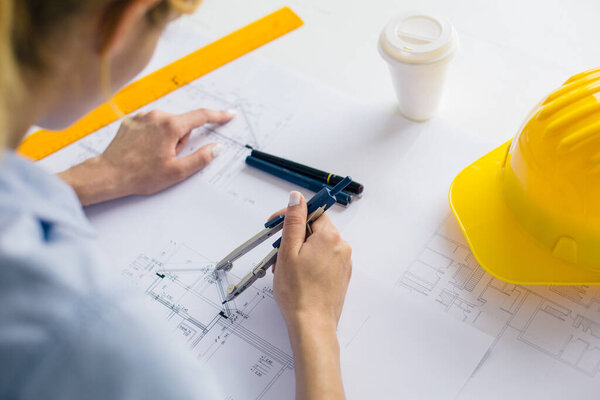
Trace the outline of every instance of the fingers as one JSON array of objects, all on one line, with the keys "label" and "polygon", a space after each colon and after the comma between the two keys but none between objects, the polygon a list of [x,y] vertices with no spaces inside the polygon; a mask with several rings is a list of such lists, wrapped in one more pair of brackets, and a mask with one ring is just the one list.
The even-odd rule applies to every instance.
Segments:
[{"label": "fingers", "polygon": [[184,179],[202,169],[223,151],[223,145],[219,143],[213,143],[202,147],[193,153],[177,160],[178,166],[181,172],[181,179]]},{"label": "fingers", "polygon": [[285,214],[285,218],[283,228],[282,240],[280,248],[280,253],[285,254],[298,255],[306,237],[307,207],[306,202],[301,193],[294,191],[290,193],[288,207]]},{"label": "fingers", "polygon": [[148,111],[141,111],[137,113],[131,118],[138,120],[142,120],[141,119],[145,118],[148,113]]},{"label": "fingers", "polygon": [[324,246],[329,249],[333,249],[342,245],[345,244],[338,230],[331,220],[328,214],[324,212],[316,221],[312,223],[311,227],[313,234],[307,239],[307,243],[310,243],[319,247]]},{"label": "fingers", "polygon": [[311,228],[313,232],[317,232],[329,229],[336,229],[327,212],[325,212],[316,220],[311,224]]},{"label": "fingers", "polygon": [[227,111],[220,111],[204,109],[197,109],[180,115],[168,113],[160,110],[154,110],[147,112],[141,112],[132,117],[138,121],[144,121],[156,124],[160,126],[175,138],[179,139],[189,134],[192,130],[201,126],[207,123],[225,123],[231,120],[235,115],[235,110]]},{"label": "fingers", "polygon": [[197,109],[177,116],[179,124],[179,128],[184,132],[184,134],[207,123],[213,123],[220,124],[228,122],[235,116],[235,111],[220,111],[204,109]]},{"label": "fingers", "polygon": [[286,209],[284,208],[272,214],[267,220],[268,221],[272,220],[272,219],[281,215],[285,215]]}]

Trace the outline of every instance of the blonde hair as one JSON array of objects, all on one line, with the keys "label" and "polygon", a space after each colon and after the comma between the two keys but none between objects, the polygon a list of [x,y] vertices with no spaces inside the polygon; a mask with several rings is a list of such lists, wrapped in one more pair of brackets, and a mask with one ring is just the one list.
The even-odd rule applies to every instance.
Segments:
[{"label": "blonde hair", "polygon": [[[37,72],[43,72],[44,68],[48,67],[48,51],[44,49],[46,42],[67,19],[80,12],[97,7],[126,4],[129,0],[0,0],[0,149],[6,145],[6,131],[11,128],[9,119],[11,106],[27,90],[23,74],[25,69]],[[200,4],[202,0],[158,0],[148,15],[151,21],[157,21],[161,18],[165,18],[170,12],[185,14],[194,12]],[[107,61],[101,59],[101,84],[106,96],[110,99],[110,75]]]},{"label": "blonde hair", "polygon": [[12,98],[20,92],[20,80],[17,71],[16,61],[14,57],[10,39],[13,14],[13,1],[0,0],[0,5],[0,148],[5,146],[6,138],[5,132],[8,127],[7,119],[9,114],[8,108],[9,106],[9,99]]}]

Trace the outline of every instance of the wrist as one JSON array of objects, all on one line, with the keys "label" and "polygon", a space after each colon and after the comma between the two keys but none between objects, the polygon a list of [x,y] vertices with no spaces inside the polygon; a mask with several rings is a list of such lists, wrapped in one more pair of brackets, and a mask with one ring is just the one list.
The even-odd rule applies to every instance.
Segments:
[{"label": "wrist", "polygon": [[318,336],[322,337],[327,336],[333,336],[337,338],[336,334],[337,326],[337,321],[334,317],[328,316],[324,313],[312,312],[297,312],[292,315],[285,318],[290,336],[307,335]]},{"label": "wrist", "polygon": [[322,318],[306,318],[302,318],[296,319],[292,322],[287,322],[288,331],[293,352],[296,359],[302,359],[308,357],[313,357],[316,353],[323,354],[330,354],[339,359],[339,345],[338,341],[335,321]]},{"label": "wrist", "polygon": [[296,399],[344,399],[344,392],[341,376],[340,357],[340,348],[336,333],[337,319],[313,313],[305,313],[286,319],[295,363],[296,389]]},{"label": "wrist", "polygon": [[121,174],[109,163],[104,160],[101,155],[89,159],[59,174],[59,177],[69,184],[76,193],[79,198],[82,205],[85,206],[129,195],[128,191],[128,185],[123,184]]}]

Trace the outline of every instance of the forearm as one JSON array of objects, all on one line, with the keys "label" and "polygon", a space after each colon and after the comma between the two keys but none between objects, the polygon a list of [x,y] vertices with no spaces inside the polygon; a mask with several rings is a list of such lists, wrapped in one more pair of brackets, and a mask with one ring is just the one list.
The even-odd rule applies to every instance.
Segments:
[{"label": "forearm", "polygon": [[103,162],[102,157],[93,157],[80,164],[58,174],[58,176],[72,187],[76,193],[82,205],[85,206],[110,200],[128,195],[126,191],[126,185],[124,185],[118,172],[107,163]]},{"label": "forearm", "polygon": [[295,360],[296,390],[296,400],[315,400],[322,399],[333,400],[345,398],[342,381],[340,363],[340,351],[334,322],[324,322],[314,318],[308,318],[303,321],[296,321],[288,324],[291,342]]}]

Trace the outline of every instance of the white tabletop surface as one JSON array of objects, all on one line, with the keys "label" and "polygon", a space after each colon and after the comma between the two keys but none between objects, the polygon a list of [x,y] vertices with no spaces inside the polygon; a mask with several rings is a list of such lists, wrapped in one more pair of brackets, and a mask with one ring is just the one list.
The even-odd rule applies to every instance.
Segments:
[{"label": "white tabletop surface", "polygon": [[[423,141],[424,146],[440,146],[443,141],[453,140],[453,153],[421,150],[421,154],[437,152],[441,158],[431,169],[406,146],[412,142],[404,133],[377,141],[373,132],[344,145],[344,153],[355,151],[358,143],[371,151],[380,165],[393,161],[385,171],[391,175],[379,177],[376,168],[364,168],[341,158],[334,160],[341,170],[356,175],[369,186],[369,191],[352,210],[362,207],[351,229],[345,230],[343,235],[355,246],[354,259],[380,272],[383,265],[398,274],[396,266],[409,265],[419,247],[405,231],[401,241],[393,227],[407,227],[426,236],[428,226],[438,226],[433,211],[450,216],[446,195],[451,179],[479,150],[469,152],[467,141],[461,144],[454,138],[449,139],[449,125],[482,138],[487,149],[513,137],[532,108],[545,96],[573,75],[600,65],[600,53],[597,17],[600,13],[600,3],[596,0],[423,0],[411,3],[394,0],[205,0],[204,4],[191,19],[216,39],[283,6],[289,5],[306,23],[303,27],[260,49],[257,53],[273,62],[303,73],[358,100],[382,109],[381,115],[397,112],[395,96],[387,68],[377,51],[377,41],[383,27],[395,14],[417,11],[443,16],[453,23],[459,35],[460,49],[451,66],[443,104],[437,120],[422,126],[421,134],[438,135],[434,143]],[[564,313],[577,318],[582,314],[596,325],[597,313],[585,305],[578,305],[545,287],[507,287],[502,296],[510,297],[521,292],[528,299],[512,311],[510,319],[504,320],[502,301],[478,302],[488,286],[501,287],[505,285],[486,276],[475,291],[460,290],[457,295],[463,301],[485,306],[475,308],[486,317],[473,324],[496,339],[481,365],[461,393],[460,399],[547,398],[563,399],[571,390],[580,398],[591,398],[597,387],[597,338],[576,327],[572,319],[563,320],[535,311],[537,306],[524,306],[535,299],[544,299],[545,304],[559,304]],[[548,346],[554,339],[563,344],[590,343],[585,354],[594,358],[593,371],[585,372]],[[425,291],[432,305],[447,288],[457,294],[453,279],[448,273],[434,291]],[[295,138],[297,157],[315,165],[324,162],[311,159],[307,149]],[[546,318],[538,325],[513,328],[512,319]],[[380,246],[380,236],[370,232],[396,238],[393,246]],[[380,185],[391,176],[405,186]],[[596,305],[597,289],[585,293]],[[285,147],[273,145],[274,154],[284,154]],[[411,176],[410,162],[421,175]],[[421,201],[422,193],[428,193],[428,204]],[[521,337],[536,337],[529,345]],[[441,237],[451,231],[443,227]],[[453,309],[463,316],[459,305]],[[379,273],[386,278],[396,275]],[[452,262],[465,262],[465,257]],[[408,123],[405,127],[418,128]]]},{"label": "white tabletop surface", "polygon": [[439,116],[457,126],[498,144],[512,137],[532,107],[545,95],[574,74],[600,65],[599,31],[597,19],[600,14],[600,2],[593,0],[506,0],[501,2],[474,0],[423,0],[413,3],[394,0],[263,0],[259,1],[237,0],[204,0],[203,4],[191,19],[209,34],[219,37],[247,24],[283,6],[290,6],[306,23],[302,28],[262,48],[259,53],[272,61],[309,75],[362,101],[394,109],[395,98],[388,71],[376,48],[377,40],[383,26],[395,14],[410,11],[420,11],[447,17],[455,26],[460,36],[460,50],[451,67],[444,100]]}]

